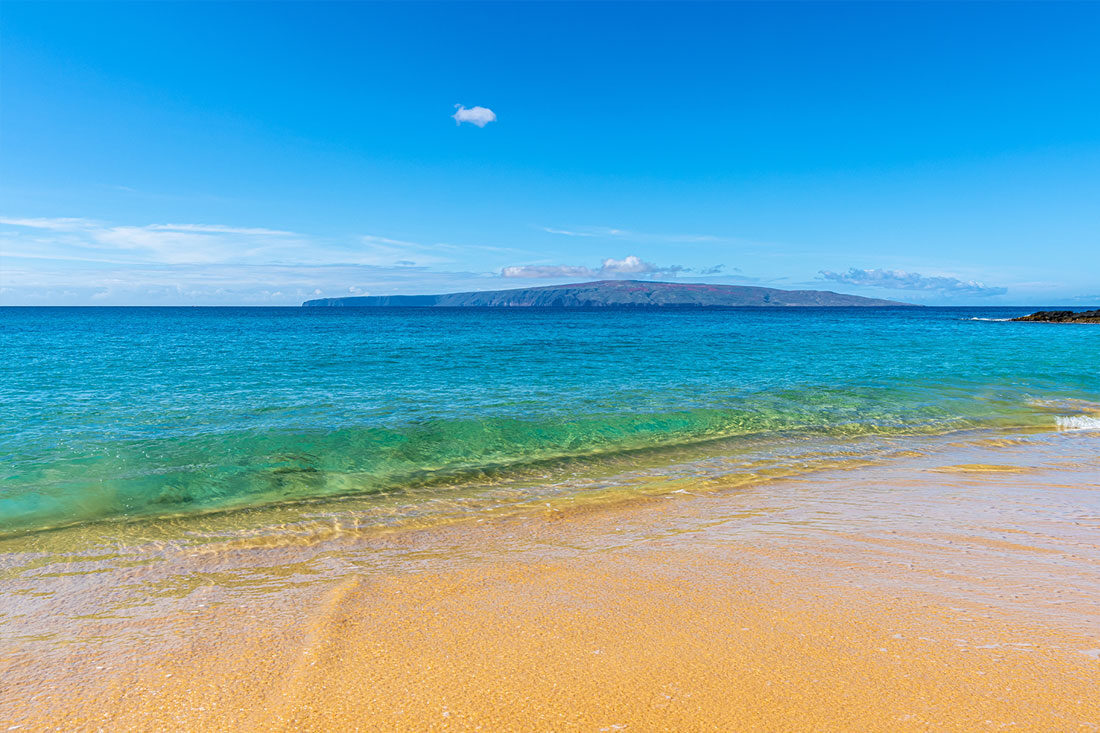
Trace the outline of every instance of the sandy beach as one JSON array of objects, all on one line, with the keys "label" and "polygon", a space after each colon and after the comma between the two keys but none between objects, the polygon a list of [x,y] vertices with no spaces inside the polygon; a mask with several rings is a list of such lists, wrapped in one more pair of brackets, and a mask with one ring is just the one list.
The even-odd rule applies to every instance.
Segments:
[{"label": "sandy beach", "polygon": [[76,2],[0,0],[0,733],[355,731],[893,733],[955,731],[1100,731],[1100,2],[369,2]]},{"label": "sandy beach", "polygon": [[[734,491],[699,488],[621,504],[551,505],[523,516],[249,548],[163,554],[157,562],[90,569],[91,552],[72,564],[6,568],[1,720],[7,729],[366,730],[974,730],[978,729],[1093,730],[1100,724],[1100,545],[1097,541],[1100,434],[1086,432],[930,441],[907,458],[864,468],[823,472]],[[58,630],[35,634],[20,633],[19,620],[51,612]]]}]

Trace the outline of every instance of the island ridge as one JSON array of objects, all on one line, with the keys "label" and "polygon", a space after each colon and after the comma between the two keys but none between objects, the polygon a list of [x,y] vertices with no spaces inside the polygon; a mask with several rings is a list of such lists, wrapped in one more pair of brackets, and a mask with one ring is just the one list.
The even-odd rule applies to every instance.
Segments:
[{"label": "island ridge", "polygon": [[603,280],[594,282],[492,291],[423,295],[364,296],[314,299],[304,302],[303,307],[481,307],[502,308],[525,307],[582,308],[603,307],[650,308],[698,308],[804,306],[833,307],[918,307],[908,303],[814,290],[784,290],[760,287],[697,283],[678,283],[626,280]]}]

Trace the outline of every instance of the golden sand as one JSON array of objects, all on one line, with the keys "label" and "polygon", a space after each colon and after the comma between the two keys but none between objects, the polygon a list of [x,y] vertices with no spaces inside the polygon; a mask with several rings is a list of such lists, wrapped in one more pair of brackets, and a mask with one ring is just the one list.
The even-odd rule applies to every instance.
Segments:
[{"label": "golden sand", "polygon": [[[1096,730],[1100,725],[1100,610],[1096,609],[1100,548],[1087,506],[1096,506],[1095,459],[1086,459],[1077,474],[1058,473],[1068,487],[1057,511],[1014,521],[1015,506],[1027,506],[1057,485],[1040,470],[1034,492],[1014,472],[968,472],[924,492],[920,508],[898,501],[906,480],[928,481],[928,470],[839,478],[819,477],[752,492],[653,499],[628,507],[566,512],[323,543],[259,557],[254,550],[188,558],[184,600],[137,619],[118,608],[81,621],[85,636],[39,657],[31,645],[10,645],[0,665],[0,723],[24,730],[681,730]],[[841,488],[860,493],[858,501],[837,498]]]},{"label": "golden sand", "polygon": [[1083,730],[1100,721],[1100,661],[1084,653],[1092,639],[982,617],[983,608],[946,607],[926,600],[901,602],[878,593],[824,586],[799,573],[770,569],[769,556],[742,547],[710,552],[666,546],[546,563],[500,563],[443,573],[421,573],[382,579],[343,578],[311,600],[298,622],[245,635],[233,633],[235,611],[210,613],[178,626],[188,640],[182,653],[149,656],[101,684],[48,701],[48,715],[20,719],[28,729],[285,729],[684,730],[707,729],[829,730],[974,729],[997,728]]}]

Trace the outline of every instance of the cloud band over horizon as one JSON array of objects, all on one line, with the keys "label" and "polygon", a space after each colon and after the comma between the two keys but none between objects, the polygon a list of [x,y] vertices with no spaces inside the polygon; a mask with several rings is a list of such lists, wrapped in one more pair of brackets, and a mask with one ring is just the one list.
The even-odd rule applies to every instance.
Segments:
[{"label": "cloud band over horizon", "polygon": [[935,292],[945,295],[973,295],[985,297],[1005,294],[1008,288],[997,286],[988,286],[978,281],[966,281],[950,276],[927,276],[916,273],[897,270],[850,268],[847,272],[841,273],[825,270],[819,272],[820,276],[828,280],[853,285],[898,290],[911,290]]},{"label": "cloud band over horizon", "polygon": [[[533,249],[418,241],[364,233],[324,237],[274,227],[199,223],[119,224],[78,217],[0,217],[1,303],[22,305],[141,304],[293,304],[310,297],[367,291],[377,294],[413,294],[498,288],[501,279],[548,281],[671,278],[720,276],[720,282],[787,287],[814,287],[813,281],[787,277],[760,278],[718,265],[659,264],[636,254],[603,258],[593,265],[533,261],[503,266],[502,260],[534,255]],[[842,272],[820,270],[816,278],[857,289],[871,288],[927,294],[920,301],[956,304],[968,298],[984,301],[1008,293],[1010,288],[944,274],[930,275],[902,270],[852,268]],[[1057,300],[1042,296],[1058,284],[1017,282],[1011,287],[1017,303],[1094,303],[1090,296],[1067,294]]]},{"label": "cloud band over horizon", "polygon": [[518,278],[539,279],[584,277],[615,278],[626,276],[674,276],[681,272],[687,271],[687,268],[677,265],[663,267],[643,260],[633,255],[629,255],[622,259],[606,258],[598,269],[585,266],[557,265],[540,265],[510,266],[502,269],[501,276],[505,278]]}]

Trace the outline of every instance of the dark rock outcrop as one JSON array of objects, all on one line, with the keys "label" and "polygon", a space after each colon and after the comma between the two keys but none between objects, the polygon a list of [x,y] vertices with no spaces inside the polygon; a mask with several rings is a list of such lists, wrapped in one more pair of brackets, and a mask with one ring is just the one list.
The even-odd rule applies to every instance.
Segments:
[{"label": "dark rock outcrop", "polygon": [[303,305],[307,307],[327,306],[380,307],[478,307],[501,308],[530,307],[572,308],[611,307],[642,308],[710,308],[754,306],[823,306],[832,307],[855,306],[911,306],[907,303],[815,290],[782,290],[770,288],[713,284],[611,280],[576,284],[494,291],[456,293],[437,295],[389,296],[367,296],[319,299],[306,301]]},{"label": "dark rock outcrop", "polygon": [[1013,321],[1023,321],[1053,323],[1100,323],[1100,310],[1096,310],[1077,312],[1065,310],[1063,311],[1039,311],[1026,316],[1014,318]]}]

